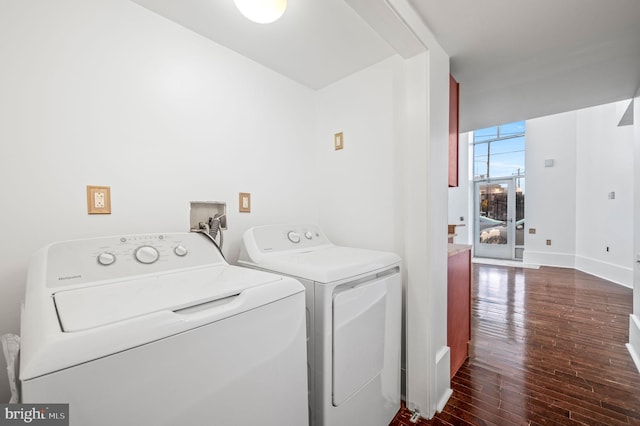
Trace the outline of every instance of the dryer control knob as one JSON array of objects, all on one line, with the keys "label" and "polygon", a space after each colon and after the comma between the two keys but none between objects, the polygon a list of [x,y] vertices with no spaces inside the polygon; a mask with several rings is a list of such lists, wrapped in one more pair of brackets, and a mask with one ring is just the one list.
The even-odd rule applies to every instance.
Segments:
[{"label": "dryer control knob", "polygon": [[116,259],[115,255],[111,253],[105,252],[98,254],[97,260],[100,265],[108,266],[114,263]]},{"label": "dryer control knob", "polygon": [[309,231],[306,231],[304,235],[308,240],[311,240],[313,238],[313,234]]},{"label": "dryer control knob", "polygon": [[135,259],[144,264],[151,264],[157,261],[159,257],[159,252],[154,247],[150,246],[142,246],[137,248],[135,252]]},{"label": "dryer control knob", "polygon": [[185,247],[181,245],[179,245],[174,248],[174,253],[178,256],[182,257],[188,254],[188,249]]},{"label": "dryer control knob", "polygon": [[300,234],[294,231],[289,231],[291,232],[288,232],[287,236],[290,241],[294,243],[299,243],[300,241]]}]

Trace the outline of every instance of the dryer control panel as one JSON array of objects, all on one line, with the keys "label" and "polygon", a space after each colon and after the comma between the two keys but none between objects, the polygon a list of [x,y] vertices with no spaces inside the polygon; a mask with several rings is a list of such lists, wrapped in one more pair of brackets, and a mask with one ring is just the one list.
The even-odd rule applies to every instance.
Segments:
[{"label": "dryer control panel", "polygon": [[331,245],[331,243],[317,225],[273,225],[271,226],[261,226],[250,229],[245,235],[244,244],[249,243],[255,246],[259,251],[264,253],[280,251],[315,248],[326,245]]},{"label": "dryer control panel", "polygon": [[270,225],[253,227],[244,232],[242,241],[239,262],[259,263],[261,259],[276,253],[291,252],[293,253],[310,251],[334,246],[317,225],[308,224],[298,225],[290,225]]},{"label": "dryer control panel", "polygon": [[217,264],[227,265],[216,246],[203,235],[196,233],[169,233],[167,234],[148,234],[98,238],[54,243],[42,249],[47,251],[46,283],[49,288],[92,283],[105,280],[116,280],[121,278],[201,266],[211,266]]}]

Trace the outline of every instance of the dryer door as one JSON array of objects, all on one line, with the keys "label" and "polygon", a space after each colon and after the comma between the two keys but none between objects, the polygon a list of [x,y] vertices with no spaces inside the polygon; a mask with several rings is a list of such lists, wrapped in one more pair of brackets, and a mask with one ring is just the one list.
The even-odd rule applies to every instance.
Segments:
[{"label": "dryer door", "polygon": [[333,295],[333,396],[332,401],[334,406],[338,406],[345,401],[370,381],[382,372],[384,361],[385,337],[385,324],[388,276],[379,279],[337,292]]}]

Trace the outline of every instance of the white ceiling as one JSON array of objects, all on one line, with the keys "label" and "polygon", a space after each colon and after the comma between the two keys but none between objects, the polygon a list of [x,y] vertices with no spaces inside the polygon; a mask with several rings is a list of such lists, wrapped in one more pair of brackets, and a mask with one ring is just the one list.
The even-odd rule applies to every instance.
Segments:
[{"label": "white ceiling", "polygon": [[640,86],[640,0],[446,0],[410,0],[451,58],[451,72],[461,85],[461,130],[471,130],[502,123],[541,116],[632,98]]},{"label": "white ceiling", "polygon": [[[409,0],[451,58],[451,72],[461,85],[460,116],[461,132],[522,119],[527,119],[632,98],[640,85],[640,0]],[[419,51],[414,39],[389,12],[385,0],[288,0],[288,9],[280,20],[268,25],[255,24],[242,17],[231,0],[132,0],[137,3],[204,36],[313,89],[321,88],[397,53],[407,58]]]},{"label": "white ceiling", "polygon": [[342,0],[288,0],[288,8],[280,19],[270,24],[254,24],[239,13],[232,0],[132,0],[137,3],[204,36],[313,89],[321,88],[384,59],[396,53],[391,46]]}]

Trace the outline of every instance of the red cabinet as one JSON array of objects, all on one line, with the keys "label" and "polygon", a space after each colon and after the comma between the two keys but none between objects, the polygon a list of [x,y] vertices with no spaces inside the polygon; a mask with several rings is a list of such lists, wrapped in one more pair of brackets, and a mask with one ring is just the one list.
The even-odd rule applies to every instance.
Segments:
[{"label": "red cabinet", "polygon": [[451,358],[451,378],[455,374],[469,356],[468,347],[471,336],[471,247],[465,245],[449,244],[448,263],[448,290],[447,323],[447,344],[450,348]]},{"label": "red cabinet", "polygon": [[459,112],[459,83],[450,74],[450,85],[449,89],[450,99],[449,122],[449,152],[448,187],[458,187],[458,158]]}]

